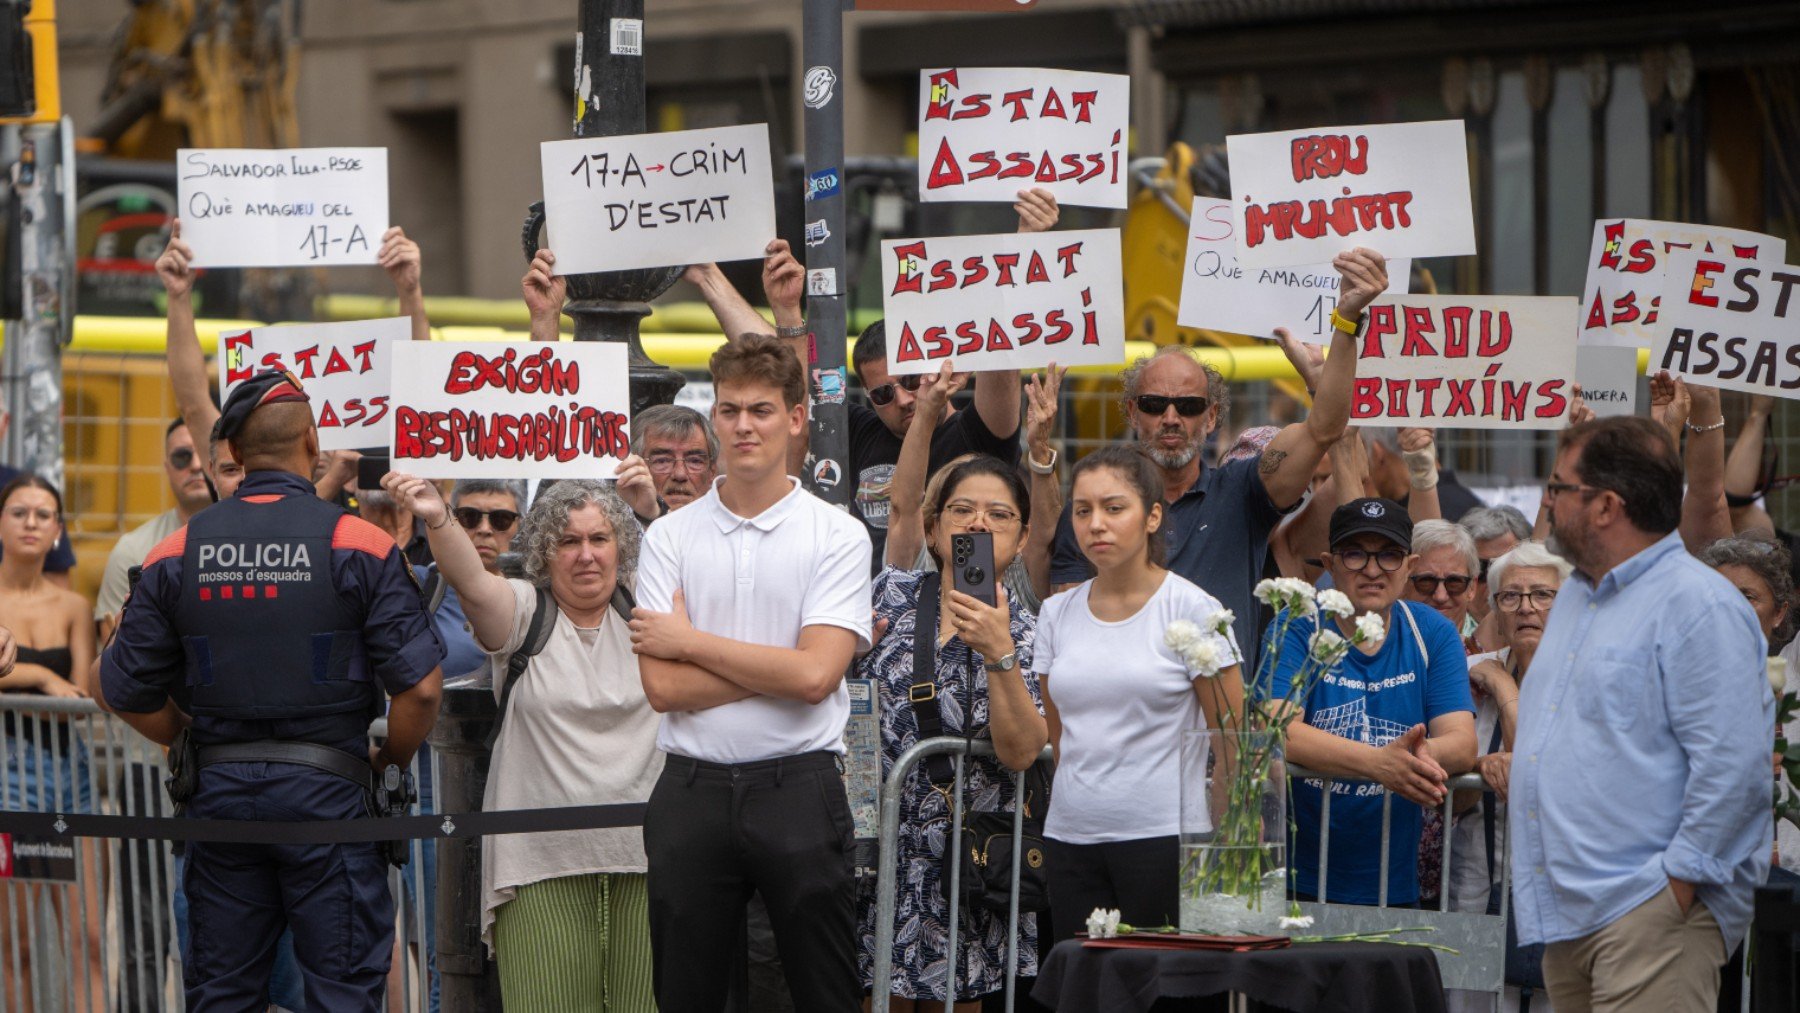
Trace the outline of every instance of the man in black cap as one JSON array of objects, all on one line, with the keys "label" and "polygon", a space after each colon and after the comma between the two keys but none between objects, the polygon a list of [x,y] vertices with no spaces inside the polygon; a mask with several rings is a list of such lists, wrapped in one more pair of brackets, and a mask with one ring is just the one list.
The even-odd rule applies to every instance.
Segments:
[{"label": "man in black cap", "polygon": [[[197,514],[151,551],[100,669],[105,702],[139,732],[181,754],[184,729],[198,751],[185,753],[195,778],[182,803],[198,818],[297,821],[369,816],[372,775],[395,765],[403,770],[437,717],[444,648],[420,600],[419,590],[390,535],[316,496],[310,478],[319,440],[307,396],[291,373],[271,370],[242,383],[225,404],[214,432],[247,475],[233,497]],[[188,1010],[245,1010],[266,1006],[269,974],[283,928],[291,927],[309,1009],[380,1010],[393,946],[393,906],[382,845],[238,845],[195,843],[189,847],[184,876],[192,932],[184,970]],[[384,689],[391,696],[386,744],[371,750],[367,727],[380,711]]]},{"label": "man in black cap", "polygon": [[1330,518],[1330,551],[1323,557],[1334,587],[1350,600],[1349,616],[1321,614],[1292,621],[1281,645],[1271,685],[1286,688],[1309,654],[1339,636],[1349,642],[1359,628],[1378,626],[1384,635],[1350,646],[1342,663],[1320,679],[1305,697],[1301,717],[1289,726],[1288,757],[1309,770],[1345,778],[1332,784],[1327,897],[1317,896],[1323,781],[1310,779],[1293,783],[1294,825],[1290,866],[1298,899],[1374,905],[1381,901],[1381,843],[1384,793],[1394,792],[1385,901],[1392,906],[1415,906],[1419,896],[1417,866],[1423,806],[1442,805],[1447,778],[1471,769],[1476,757],[1474,712],[1464,651],[1456,628],[1431,606],[1400,600],[1416,556],[1412,554],[1412,523],[1405,508],[1390,499],[1362,498],[1337,507]]}]

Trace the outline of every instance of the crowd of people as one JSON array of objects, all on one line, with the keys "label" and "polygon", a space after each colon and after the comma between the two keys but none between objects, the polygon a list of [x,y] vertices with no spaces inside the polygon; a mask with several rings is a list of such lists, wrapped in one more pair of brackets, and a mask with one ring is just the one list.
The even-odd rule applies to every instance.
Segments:
[{"label": "crowd of people", "polygon": [[[665,405],[637,414],[616,480],[547,482],[532,501],[520,481],[433,482],[398,471],[360,489],[354,453],[320,453],[299,382],[263,373],[217,406],[194,328],[191,253],[176,224],[157,269],[168,295],[168,364],[181,415],[165,431],[164,464],[175,507],[118,540],[92,606],[67,588],[62,500],[44,479],[21,474],[0,488],[0,692],[91,696],[163,745],[190,727],[202,746],[192,815],[225,819],[360,816],[364,799],[328,771],[284,789],[281,762],[243,750],[271,739],[315,741],[379,769],[415,759],[446,677],[485,676],[501,707],[484,809],[648,803],[643,826],[485,837],[479,922],[509,1009],[721,1010],[748,939],[751,978],[782,994],[752,1008],[840,1011],[862,1008],[876,984],[877,904],[852,878],[852,818],[842,779],[849,675],[873,681],[879,703],[882,776],[919,740],[954,735],[992,743],[962,779],[963,809],[1043,819],[1048,909],[1024,914],[1012,939],[1005,914],[965,905],[952,953],[945,866],[956,788],[947,758],[914,768],[901,788],[890,1010],[925,1009],[951,995],[964,1010],[1005,988],[1011,949],[1025,978],[1098,907],[1142,927],[1179,921],[1181,736],[1255,721],[1270,681],[1285,686],[1332,623],[1346,639],[1370,615],[1386,628],[1316,686],[1289,727],[1288,758],[1319,776],[1294,782],[1291,893],[1295,899],[1498,913],[1508,834],[1516,936],[1558,1009],[1708,1009],[1770,861],[1771,700],[1763,659],[1794,639],[1794,562],[1760,501],[1772,473],[1761,450],[1770,404],[1759,400],[1728,455],[1718,392],[1657,376],[1650,417],[1596,419],[1576,402],[1535,518],[1482,502],[1438,462],[1432,430],[1350,428],[1356,327],[1388,281],[1377,251],[1342,253],[1330,352],[1280,336],[1312,402],[1302,421],[1227,432],[1231,394],[1218,371],[1174,345],[1121,373],[1126,434],[1071,464],[1057,450],[1061,371],[891,376],[880,322],[861,333],[851,357],[869,404],[850,405],[849,516],[802,489],[810,368],[802,264],[777,239],[762,270],[773,326],[709,264],[688,269],[728,338],[711,359],[712,412]],[[375,845],[194,845],[187,850],[180,931],[190,1009],[379,1009],[393,952],[392,902]],[[196,603],[195,543],[253,536],[276,512],[330,556],[321,585],[282,587],[282,606],[328,615],[310,640],[272,626],[248,642]],[[34,744],[7,727],[6,809],[92,809],[82,743]],[[1296,617],[1277,644],[1259,582],[1296,577],[1347,595],[1352,614]],[[418,246],[394,228],[380,254],[418,339],[428,339]],[[939,576],[958,536],[988,535],[1001,577],[989,602]],[[556,340],[566,289],[545,249],[521,281],[534,339]],[[1204,674],[1164,639],[1179,619],[1205,626],[1222,665]],[[1055,227],[1055,199],[1027,190],[1018,205],[1022,232]],[[371,755],[364,733],[374,684],[388,695],[388,737]],[[289,667],[309,674],[292,693],[268,690]],[[1488,789],[1451,793],[1450,779],[1473,770]],[[1394,798],[1385,869],[1381,846],[1386,794]],[[1330,849],[1319,877],[1328,789]]]}]

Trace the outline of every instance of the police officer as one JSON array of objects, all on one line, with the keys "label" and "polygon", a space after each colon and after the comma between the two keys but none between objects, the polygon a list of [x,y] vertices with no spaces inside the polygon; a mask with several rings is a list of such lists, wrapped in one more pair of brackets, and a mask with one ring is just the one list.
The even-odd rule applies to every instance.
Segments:
[{"label": "police officer", "polygon": [[[242,383],[224,405],[215,433],[247,475],[233,497],[202,511],[151,551],[101,667],[106,704],[151,740],[170,745],[185,728],[197,749],[189,811],[196,818],[291,821],[369,816],[372,772],[408,763],[438,715],[444,647],[420,601],[419,589],[390,535],[316,496],[310,478],[319,442],[307,396],[291,373],[271,370]],[[382,845],[229,845],[197,842],[190,846],[184,876],[192,932],[183,967],[190,1011],[261,1009],[267,1002],[268,979],[283,926],[291,927],[308,1009],[341,1011],[381,1009],[392,950],[394,909]],[[378,751],[369,746],[368,726],[380,709],[383,689],[390,695],[387,739]]]}]

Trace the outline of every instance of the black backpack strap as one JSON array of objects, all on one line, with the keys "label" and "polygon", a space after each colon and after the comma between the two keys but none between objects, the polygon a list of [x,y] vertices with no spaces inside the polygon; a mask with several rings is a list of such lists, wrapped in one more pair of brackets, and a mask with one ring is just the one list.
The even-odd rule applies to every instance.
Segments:
[{"label": "black backpack strap", "polygon": [[[921,578],[915,613],[913,656],[913,677],[908,694],[919,733],[920,741],[945,735],[938,697],[938,683],[936,673],[936,641],[938,636],[940,572],[930,571]],[[924,759],[926,777],[935,787],[948,788],[954,784],[954,764],[948,754],[935,754]]]},{"label": "black backpack strap", "polygon": [[445,599],[448,586],[439,569],[434,564],[427,568],[427,575],[421,589],[422,604],[426,613],[435,615]]},{"label": "black backpack strap", "polygon": [[547,589],[537,588],[534,610],[521,647],[509,659],[505,683],[502,687],[494,723],[485,744],[490,753],[496,743],[516,687],[533,657],[542,651],[554,626],[557,610],[555,603]]},{"label": "black backpack strap", "polygon": [[617,583],[611,602],[612,607],[622,620],[629,622],[632,617],[632,612],[636,605],[635,598],[632,592],[622,583]]}]

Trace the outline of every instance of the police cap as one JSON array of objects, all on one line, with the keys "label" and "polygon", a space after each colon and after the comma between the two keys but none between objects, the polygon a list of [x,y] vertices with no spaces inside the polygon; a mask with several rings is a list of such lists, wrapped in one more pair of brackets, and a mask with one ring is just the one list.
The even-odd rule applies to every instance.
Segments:
[{"label": "police cap", "polygon": [[213,430],[213,439],[222,441],[234,438],[255,410],[265,405],[284,402],[306,402],[310,400],[298,379],[287,369],[274,369],[259,373],[238,385],[227,399]]}]

